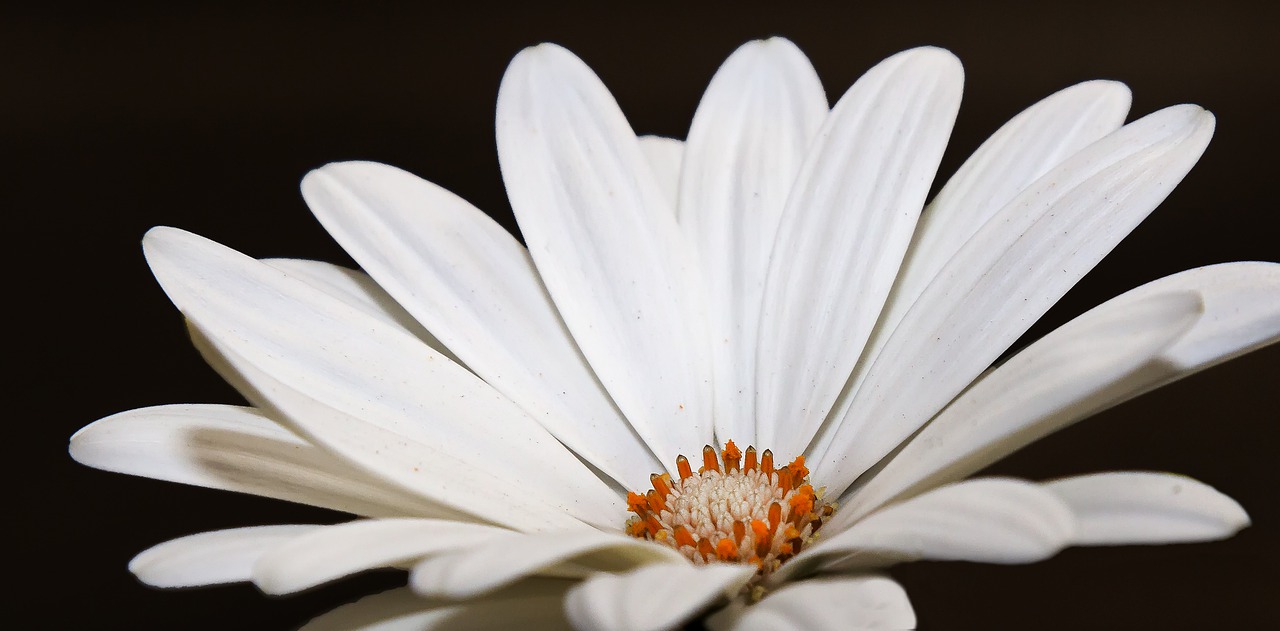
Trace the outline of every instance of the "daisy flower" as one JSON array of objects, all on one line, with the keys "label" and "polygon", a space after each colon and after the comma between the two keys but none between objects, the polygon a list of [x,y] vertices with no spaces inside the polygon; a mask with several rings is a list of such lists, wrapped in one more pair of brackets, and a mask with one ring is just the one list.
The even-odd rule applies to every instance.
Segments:
[{"label": "daisy flower", "polygon": [[289,594],[375,567],[409,568],[409,585],[333,610],[308,629],[496,628],[669,629],[697,620],[714,629],[911,628],[917,622],[906,595],[883,568],[918,558],[1020,564],[1045,559],[1066,546],[1165,543],[1223,539],[1249,523],[1239,504],[1200,482],[1163,472],[1111,472],[1043,482],[967,476],[1046,434],[1161,385],[1274,341],[1280,336],[1280,264],[1243,262],[1194,269],[1149,283],[1104,303],[996,364],[1021,335],[1165,198],[1196,162],[1213,134],[1214,116],[1194,105],[1172,106],[1125,124],[1131,96],[1122,84],[1098,80],[1069,87],[1026,109],[991,136],[925,204],[962,97],[962,66],[947,51],[925,47],[894,55],[868,71],[830,107],[811,64],[790,41],[773,39],[745,44],[716,72],[684,141],[636,136],[602,82],[577,57],[553,44],[526,49],[510,64],[497,97],[497,139],[502,175],[527,248],[469,203],[409,173],[377,163],[332,163],[307,175],[301,189],[313,213],[365,271],[300,260],[257,260],[182,230],[156,227],[143,240],[146,257],[161,286],[187,319],[197,348],[254,406],[180,405],[132,410],[98,421],[71,438],[72,457],[97,468],[307,503],[361,517],[338,525],[271,525],[203,533],[160,544],[135,558],[129,568],[148,585],[172,587],[251,581],[270,594]]}]

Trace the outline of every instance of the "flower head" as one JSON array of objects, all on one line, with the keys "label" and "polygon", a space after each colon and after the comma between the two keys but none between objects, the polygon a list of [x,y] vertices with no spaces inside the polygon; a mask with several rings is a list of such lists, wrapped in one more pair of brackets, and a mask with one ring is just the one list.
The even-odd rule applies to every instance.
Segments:
[{"label": "flower head", "polygon": [[1146,284],[1087,312],[997,365],[992,365],[1043,313],[1165,198],[1198,159],[1213,133],[1214,117],[1195,105],[1172,106],[1125,124],[1130,94],[1121,84],[1099,81],[1071,86],[1026,109],[987,140],[926,205],[926,199],[959,106],[963,72],[951,53],[930,47],[901,52],[872,68],[830,107],[812,66],[790,42],[777,38],[745,44],[724,63],[705,93],[685,141],[636,136],[598,77],[566,50],[546,44],[520,52],[503,78],[496,112],[502,174],[528,248],[462,199],[406,172],[374,163],[334,163],[308,174],[301,189],[310,208],[366,274],[312,261],[256,260],[179,229],[155,228],[143,240],[147,258],[162,287],[188,320],[197,348],[254,406],[184,405],[133,410],[96,422],[72,437],[71,455],[90,466],[324,506],[365,518],[333,526],[264,526],[199,534],[158,545],[135,558],[130,568],[148,584],[174,587],[250,580],[269,593],[284,595],[377,566],[411,567],[409,587],[365,599],[314,621],[317,629],[395,620],[424,627],[460,616],[478,625],[542,624],[607,629],[666,629],[701,616],[715,629],[909,627],[916,621],[903,590],[880,571],[915,558],[1021,563],[1045,559],[1066,546],[1195,541],[1228,537],[1249,522],[1235,501],[1192,479],[1150,472],[1101,473],[1047,482],[965,478],[1007,454],[1088,414],[1280,338],[1280,265],[1238,262],[1192,270]]}]

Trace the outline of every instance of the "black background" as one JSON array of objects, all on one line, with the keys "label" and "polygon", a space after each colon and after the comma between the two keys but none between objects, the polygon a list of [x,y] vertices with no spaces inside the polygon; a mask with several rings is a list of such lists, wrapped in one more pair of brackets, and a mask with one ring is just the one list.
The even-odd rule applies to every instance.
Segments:
[{"label": "black background", "polygon": [[[1039,9],[1012,2],[959,7],[950,3],[879,6],[665,5],[629,13],[588,8],[451,4],[447,9],[370,4],[356,6],[278,5],[199,10],[173,7],[7,9],[0,17],[0,154],[6,237],[9,393],[19,406],[8,414],[5,454],[17,562],[4,568],[21,590],[4,597],[52,628],[290,628],[337,603],[403,579],[394,573],[377,574],[287,599],[269,599],[244,586],[166,593],[139,586],[124,568],[130,556],[156,542],[201,530],[271,523],[340,521],[338,513],[100,472],[75,465],[66,455],[66,439],[83,424],[120,410],[171,402],[239,402],[189,347],[180,320],[146,270],[138,244],[146,228],[163,223],[195,231],[253,255],[350,261],[308,214],[296,190],[306,170],[337,159],[374,159],[407,168],[461,195],[511,226],[492,139],[494,99],[505,63],[522,47],[543,41],[563,43],[592,65],[616,95],[637,131],[683,137],[702,90],[722,59],[746,39],[777,34],[792,38],[811,57],[833,102],[869,65],[905,47],[931,43],[953,49],[966,65],[965,101],[941,172],[947,174],[1005,119],[1054,90],[1088,78],[1115,78],[1133,87],[1135,116],[1178,102],[1198,102],[1218,114],[1218,133],[1203,160],[1165,204],[1033,329],[1028,340],[1132,286],[1190,267],[1232,260],[1279,258],[1275,195],[1280,15],[1265,2],[1046,3]],[[1256,524],[1228,542],[1159,548],[1072,549],[1045,563],[1023,567],[928,563],[893,570],[912,594],[923,628],[1275,628],[1280,626],[1280,504],[1276,463],[1280,351],[1273,347],[1135,400],[1043,441],[995,466],[991,472],[1037,478],[1130,467],[1185,472],[1227,492],[1248,508]]]}]

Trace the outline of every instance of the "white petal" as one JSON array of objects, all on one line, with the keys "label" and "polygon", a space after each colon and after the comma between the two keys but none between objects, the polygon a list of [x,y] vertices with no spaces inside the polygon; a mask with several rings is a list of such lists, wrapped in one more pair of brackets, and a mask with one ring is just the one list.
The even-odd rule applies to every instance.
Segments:
[{"label": "white petal", "polygon": [[1061,479],[1041,485],[1069,504],[1077,519],[1078,527],[1072,543],[1080,545],[1114,545],[1175,543],[1209,541],[1227,538],[1250,524],[1249,516],[1236,501],[1203,483],[1181,475],[1149,472],[1110,472]]},{"label": "white petal", "polygon": [[[1102,304],[1027,347],[982,378],[947,407],[887,463],[885,467],[842,503],[842,510],[831,521],[837,526],[874,509],[882,503],[965,477],[1044,436],[1144,392],[1280,339],[1280,264],[1240,262],[1198,268],[1153,281]],[[1177,322],[1188,297],[1197,301],[1199,314],[1186,330]]]},{"label": "white petal", "polygon": [[220,405],[167,405],[128,411],[104,418],[78,431],[71,439],[70,455],[80,463],[100,469],[204,487],[234,491],[297,502],[367,516],[411,515],[463,518],[461,514],[407,493],[401,492],[291,433],[255,409]]},{"label": "white petal", "polygon": [[828,111],[822,86],[810,63],[795,45],[781,37],[744,44],[723,63],[704,94],[693,120],[686,145],[677,217],[699,254],[707,282],[716,396],[716,432],[720,443],[732,438],[744,444],[755,444],[754,391],[756,347],[765,276],[782,212],[806,152]]},{"label": "white petal", "polygon": [[[262,259],[263,262],[315,287],[367,314],[384,320],[387,324],[401,328],[417,337],[432,348],[455,362],[460,363],[456,356],[399,305],[366,274],[324,262],[298,259]],[[204,359],[227,381],[256,406],[268,407],[268,403],[220,353],[210,340],[188,321],[187,325],[193,343]]]},{"label": "white petal", "polygon": [[1163,200],[1200,157],[1213,132],[1214,117],[1197,106],[1175,106],[1153,114],[1121,128],[1054,168],[990,219],[939,272],[894,331],[843,414],[838,411],[816,446],[814,472],[837,494],[922,425],[994,361],[1051,306]]},{"label": "white petal", "polygon": [[963,80],[960,64],[948,51],[921,47],[888,58],[861,77],[835,106],[809,152],[784,211],[765,287],[756,385],[759,440],[780,455],[800,454],[834,403],[871,332],[906,249],[944,149],[958,109]]},{"label": "white petal", "polygon": [[264,262],[329,293],[355,307],[362,308],[371,314],[379,316],[406,329],[437,351],[455,361],[459,361],[439,340],[401,306],[381,287],[365,273],[325,262],[299,259],[263,259]]},{"label": "white petal", "polygon": [[685,143],[678,139],[649,135],[639,137],[639,145],[671,209],[675,209],[678,200],[680,176],[685,148]]},{"label": "white petal", "polygon": [[598,630],[623,631],[659,631],[678,628],[716,601],[731,597],[755,574],[754,566],[720,563],[700,566],[685,564],[662,564],[647,566],[622,574],[598,573],[571,589],[566,597],[565,608],[569,619],[575,628],[584,631]]},{"label": "white petal", "polygon": [[384,567],[401,567],[433,554],[481,545],[502,537],[518,536],[516,532],[496,527],[442,520],[420,519],[379,519],[375,520],[360,520],[318,529],[278,546],[257,560],[253,567],[252,580],[267,594],[281,595],[300,591],[359,572]]},{"label": "white petal", "polygon": [[156,228],[144,239],[144,251],[161,285],[186,316],[217,345],[221,354],[307,438],[393,485],[478,516],[519,529],[582,527],[579,518],[613,524],[622,510],[621,499],[559,443],[509,401],[471,374],[408,334],[278,270],[202,238],[175,229]]},{"label": "white petal", "polygon": [[452,631],[483,631],[518,628],[524,631],[563,631],[571,629],[563,613],[563,595],[572,582],[555,579],[540,579],[524,582],[487,597],[463,602],[449,602],[422,598],[405,587],[366,597],[336,609],[308,622],[300,631],[428,631],[437,629]]},{"label": "white petal", "polygon": [[242,528],[205,532],[168,541],[143,551],[130,561],[129,568],[142,582],[152,586],[165,588],[192,587],[250,581],[252,564],[263,554],[278,545],[324,526],[306,525],[280,525]]},{"label": "white petal", "polygon": [[770,576],[769,581],[774,584],[815,571],[850,571],[916,560],[958,560],[1005,564],[1028,563],[1048,558],[1070,543],[1075,531],[1075,520],[1068,506],[1052,493],[1035,484],[1018,480],[989,478],[961,482],[939,488],[899,504],[890,505],[837,533],[822,531],[825,536]]},{"label": "white petal", "polygon": [[826,525],[838,529],[890,501],[915,494],[966,477],[1018,449],[1082,417],[1080,413],[1092,409],[1095,400],[1130,379],[1141,378],[1142,372],[1169,372],[1159,360],[1164,350],[1197,323],[1204,307],[1197,293],[1185,291],[1153,295],[1137,303],[1111,301],[1094,309],[1034,343],[979,380],[935,418],[862,487],[841,502],[841,511]]},{"label": "white petal", "polygon": [[[907,311],[929,283],[960,248],[992,216],[1029,185],[1064,160],[1122,125],[1132,99],[1127,86],[1113,81],[1089,81],[1059,91],[1018,114],[984,142],[950,179],[924,211],[876,332],[859,365],[865,368],[874,358]],[[861,374],[854,374],[855,388]]]},{"label": "white petal", "polygon": [[330,233],[374,278],[481,378],[512,400],[574,451],[630,489],[644,486],[660,465],[612,403],[584,361],[544,289],[527,251],[502,227],[467,202],[433,184],[394,167],[368,162],[333,163],[308,174],[301,188],[309,206]]},{"label": "white petal", "polygon": [[509,197],[533,259],[573,338],[620,409],[665,465],[672,469],[677,455],[712,441],[710,370],[699,276],[671,211],[633,133],[611,95],[583,62],[558,46],[546,44],[521,51],[510,64],[500,87],[497,108],[498,154]]},{"label": "white petal", "polygon": [[1176,369],[1176,373],[1156,384],[1148,384],[1141,390],[1125,393],[1123,398],[1107,402],[1108,407],[1141,393],[1270,344],[1280,341],[1280,264],[1263,262],[1233,262],[1188,270],[1151,282],[1114,299],[1116,308],[1123,308],[1154,294],[1184,290],[1197,292],[1204,304],[1205,314],[1192,329],[1164,353],[1164,358]]},{"label": "white petal", "polygon": [[548,571],[565,562],[572,562],[599,570],[619,571],[651,563],[689,564],[687,560],[672,548],[621,534],[587,530],[578,532],[553,532],[530,534],[496,540],[485,545],[427,559],[414,567],[409,583],[419,594],[457,598],[468,598],[503,586],[524,577]]},{"label": "white petal", "polygon": [[771,593],[758,603],[747,608],[744,614],[732,628],[736,631],[833,631],[881,629],[915,629],[916,616],[905,591],[898,583],[887,577],[872,575],[820,578],[787,585]]}]

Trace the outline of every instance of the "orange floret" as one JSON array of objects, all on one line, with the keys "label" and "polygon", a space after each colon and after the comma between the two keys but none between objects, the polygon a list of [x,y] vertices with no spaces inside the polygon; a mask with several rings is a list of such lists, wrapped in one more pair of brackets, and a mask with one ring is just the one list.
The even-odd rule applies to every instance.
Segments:
[{"label": "orange floret", "polygon": [[675,540],[679,546],[692,546],[696,547],[697,543],[685,526],[677,526],[674,532]]},{"label": "orange floret", "polygon": [[633,492],[629,492],[627,498],[628,510],[637,514],[641,514],[644,512],[649,510],[649,504],[647,498],[643,495]]},{"label": "orange floret", "polygon": [[760,471],[767,475],[771,475],[774,471],[773,455],[771,450],[766,449],[761,456]]},{"label": "orange floret", "polygon": [[666,507],[664,496],[655,490],[651,490],[647,494],[648,503],[652,511],[663,511]]},{"label": "orange floret", "polygon": [[722,538],[716,546],[716,553],[719,559],[723,561],[736,561],[739,557],[737,545],[730,539]]},{"label": "orange floret", "polygon": [[720,471],[720,465],[714,448],[709,445],[705,445],[703,451],[703,466],[700,470],[700,473],[708,471]]},{"label": "orange floret", "polygon": [[751,523],[751,527],[754,537],[757,542],[763,542],[769,538],[769,528],[765,521],[759,520],[753,520]]},{"label": "orange floret", "polygon": [[677,456],[677,468],[682,480],[690,478],[693,474],[688,459],[682,455]]},{"label": "orange floret", "polygon": [[671,490],[669,483],[669,477],[666,473],[661,475],[655,474],[651,474],[651,483],[654,489],[664,500]]},{"label": "orange floret", "polygon": [[809,471],[805,466],[805,457],[801,454],[787,466],[792,472],[796,480],[802,480],[809,476]]},{"label": "orange floret", "polygon": [[[791,497],[790,502],[793,515],[807,515],[813,510],[814,502],[814,498],[811,487],[805,485],[796,494]],[[804,492],[804,488],[808,488],[808,493]]]},{"label": "orange floret", "polygon": [[768,511],[769,527],[770,533],[775,532],[781,520],[781,511],[782,507],[780,503],[775,500],[770,506]]},{"label": "orange floret", "polygon": [[787,467],[785,466],[777,470],[778,480],[777,486],[785,492],[794,489],[794,480],[792,471]]},{"label": "orange floret", "polygon": [[697,550],[704,560],[710,561],[714,552],[714,549],[709,539],[702,539],[698,541]]},{"label": "orange floret", "polygon": [[722,456],[724,463],[724,469],[726,473],[739,469],[739,464],[741,456],[741,452],[731,439],[722,451]]}]

